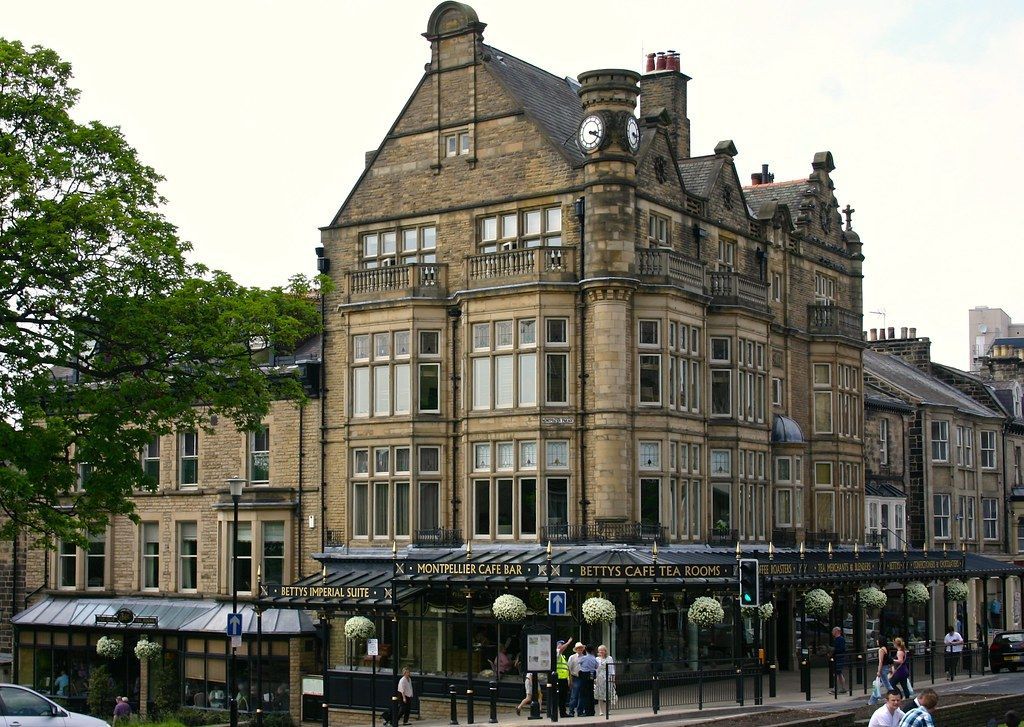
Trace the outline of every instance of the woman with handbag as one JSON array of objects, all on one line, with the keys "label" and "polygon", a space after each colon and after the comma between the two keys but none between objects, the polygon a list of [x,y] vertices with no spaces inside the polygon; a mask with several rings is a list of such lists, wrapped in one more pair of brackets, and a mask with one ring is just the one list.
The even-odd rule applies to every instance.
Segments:
[{"label": "woman with handbag", "polygon": [[869,705],[874,705],[884,698],[887,693],[893,689],[889,679],[892,667],[893,659],[888,647],[883,637],[879,636],[876,640],[877,654],[876,684],[869,699]]},{"label": "woman with handbag", "polygon": [[901,692],[903,699],[909,699],[913,693],[908,683],[910,675],[910,670],[909,666],[910,656],[902,639],[898,637],[894,640],[896,655],[893,662],[893,672],[890,680],[894,689]]}]

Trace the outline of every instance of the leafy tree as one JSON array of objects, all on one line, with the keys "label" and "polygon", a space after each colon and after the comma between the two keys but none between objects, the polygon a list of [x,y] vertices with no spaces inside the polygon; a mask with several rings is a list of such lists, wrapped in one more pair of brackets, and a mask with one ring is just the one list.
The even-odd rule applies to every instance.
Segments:
[{"label": "leafy tree", "polygon": [[108,718],[112,715],[117,694],[110,671],[106,665],[101,665],[91,668],[88,685],[89,690],[87,701],[89,712],[97,717]]},{"label": "leafy tree", "polygon": [[[60,537],[82,542],[89,532],[101,529],[111,515],[132,515],[131,492],[149,487],[139,464],[139,450],[153,435],[208,426],[212,414],[230,417],[241,429],[255,429],[273,399],[302,396],[297,380],[270,375],[258,365],[260,352],[271,345],[283,351],[316,332],[319,320],[314,283],[298,276],[285,288],[262,290],[240,286],[223,272],[209,270],[185,259],[190,249],[160,212],[159,175],[141,161],[118,129],[95,122],[81,124],[70,116],[79,92],[69,85],[72,69],[51,50],[0,39],[0,302],[0,476],[0,538],[23,529],[44,543]],[[78,485],[79,464],[90,474]]]}]

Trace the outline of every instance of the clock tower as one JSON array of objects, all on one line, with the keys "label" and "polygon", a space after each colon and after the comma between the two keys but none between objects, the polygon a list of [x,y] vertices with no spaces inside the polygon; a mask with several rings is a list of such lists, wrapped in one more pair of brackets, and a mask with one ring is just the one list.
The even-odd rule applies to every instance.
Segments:
[{"label": "clock tower", "polygon": [[636,208],[636,153],[639,147],[639,132],[634,115],[638,94],[639,74],[627,70],[609,69],[585,72],[578,77],[584,112],[577,141],[586,158],[584,170],[585,219],[583,232],[584,278],[581,282],[584,303],[582,314],[587,355],[582,364],[585,380],[583,440],[588,473],[587,519],[602,522],[626,522],[635,512],[624,492],[631,492],[633,439],[630,411],[634,408],[636,384],[634,346],[633,296],[637,286],[635,266]]}]

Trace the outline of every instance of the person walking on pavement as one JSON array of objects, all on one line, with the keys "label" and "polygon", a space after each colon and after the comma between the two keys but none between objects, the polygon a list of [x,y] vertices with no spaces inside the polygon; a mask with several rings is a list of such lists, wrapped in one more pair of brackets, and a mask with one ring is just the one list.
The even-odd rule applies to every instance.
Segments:
[{"label": "person walking on pavement", "polygon": [[961,658],[964,642],[962,635],[956,631],[954,627],[950,625],[944,638],[946,657],[946,669],[950,680],[954,680],[957,663]]},{"label": "person walking on pavement", "polygon": [[569,682],[570,674],[568,666],[568,661],[565,652],[571,648],[573,641],[571,638],[567,640],[560,640],[557,642],[556,649],[557,658],[556,663],[556,668],[558,688],[558,701],[559,717],[568,717],[567,707],[569,696]]},{"label": "person walking on pavement", "polygon": [[900,693],[894,690],[889,690],[886,696],[885,703],[873,714],[867,727],[898,727],[905,714],[900,708]]},{"label": "person walking on pavement", "polygon": [[834,681],[833,689],[829,692],[836,693],[847,692],[844,672],[846,655],[846,640],[841,628],[837,626],[832,629],[833,647],[832,651],[833,659]]},{"label": "person walking on pavement", "polygon": [[912,698],[912,692],[908,682],[910,676],[909,665],[909,661],[910,657],[902,638],[896,637],[894,642],[896,653],[893,663],[894,670],[890,680],[893,688],[898,689],[905,700]]},{"label": "person walking on pavement", "polygon": [[878,682],[877,691],[879,696],[875,696],[876,692],[873,691],[868,704],[873,705],[883,698],[887,698],[886,695],[893,690],[892,686],[889,679],[892,667],[892,657],[884,638],[880,636],[877,639],[877,662],[876,677]]},{"label": "person walking on pavement", "polygon": [[595,710],[594,689],[598,666],[598,661],[595,655],[593,646],[588,646],[585,653],[580,660],[580,677],[582,681],[580,697],[580,703],[577,709],[577,716],[581,716],[581,707],[583,716],[595,716]]},{"label": "person walking on pavement", "polygon": [[580,709],[580,694],[582,686],[582,681],[580,674],[579,662],[585,652],[585,646],[581,641],[574,644],[574,653],[568,657],[567,664],[570,677],[570,695],[567,710],[570,716],[582,716]]},{"label": "person walking on pavement", "polygon": [[129,697],[124,696],[117,698],[113,714],[113,723],[116,724],[119,722],[126,722],[130,720],[132,711],[128,698]]},{"label": "person walking on pavement", "polygon": [[617,700],[615,684],[615,667],[614,660],[609,654],[606,645],[600,645],[597,650],[597,659],[598,665],[594,690],[596,699],[598,703],[598,715],[603,715]]},{"label": "person walking on pavement", "polygon": [[411,705],[414,694],[413,687],[411,680],[411,669],[407,667],[403,669],[403,675],[399,681],[398,686],[398,690],[400,701],[398,713],[395,720],[396,726],[401,719],[403,724],[408,725],[411,711]]}]

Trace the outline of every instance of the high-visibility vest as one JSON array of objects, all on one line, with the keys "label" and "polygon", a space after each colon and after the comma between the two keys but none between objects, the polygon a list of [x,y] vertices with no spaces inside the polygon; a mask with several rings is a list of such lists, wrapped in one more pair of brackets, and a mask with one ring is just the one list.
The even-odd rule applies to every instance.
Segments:
[{"label": "high-visibility vest", "polygon": [[567,660],[565,656],[559,653],[556,664],[557,676],[559,680],[569,680],[569,670]]}]

